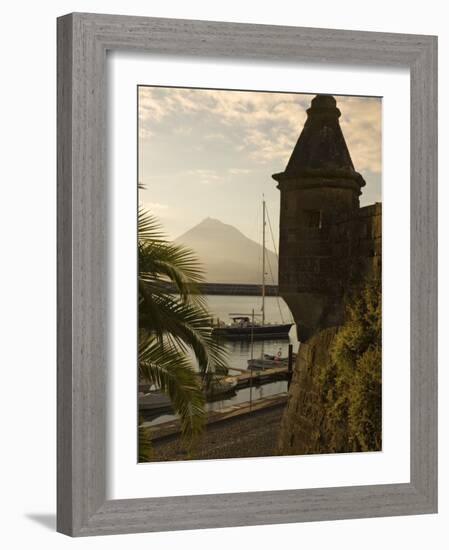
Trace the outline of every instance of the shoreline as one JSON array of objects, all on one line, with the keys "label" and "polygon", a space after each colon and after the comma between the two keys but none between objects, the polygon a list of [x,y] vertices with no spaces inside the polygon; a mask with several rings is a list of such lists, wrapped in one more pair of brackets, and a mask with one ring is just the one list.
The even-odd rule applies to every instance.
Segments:
[{"label": "shoreline", "polygon": [[281,418],[285,407],[285,402],[271,407],[253,411],[247,414],[234,417],[208,425],[196,446],[193,454],[189,456],[188,452],[181,444],[179,434],[173,434],[153,441],[154,457],[149,462],[235,458],[264,457],[280,455],[277,449]]}]

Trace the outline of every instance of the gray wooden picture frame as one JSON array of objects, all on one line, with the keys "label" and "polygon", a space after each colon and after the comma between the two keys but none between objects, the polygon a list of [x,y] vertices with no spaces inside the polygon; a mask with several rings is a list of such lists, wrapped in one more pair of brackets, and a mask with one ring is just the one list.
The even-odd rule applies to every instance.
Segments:
[{"label": "gray wooden picture frame", "polygon": [[[57,530],[75,536],[237,526],[432,513],[437,511],[437,37],[429,36],[166,19],[75,13],[58,18],[58,411]],[[106,382],[108,361],[107,348],[107,246],[108,240],[106,154],[106,52],[116,50],[205,57],[384,65],[409,68],[411,77],[411,474],[410,483],[136,499],[106,500]]]}]

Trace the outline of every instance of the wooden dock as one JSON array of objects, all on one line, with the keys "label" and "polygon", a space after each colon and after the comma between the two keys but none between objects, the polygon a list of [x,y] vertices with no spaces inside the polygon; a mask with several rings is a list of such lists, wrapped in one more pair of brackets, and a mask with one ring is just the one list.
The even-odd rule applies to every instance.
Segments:
[{"label": "wooden dock", "polygon": [[[248,387],[251,385],[259,385],[269,383],[278,380],[284,380],[288,378],[288,367],[280,367],[282,368],[277,368],[261,370],[239,370],[240,374],[236,377],[237,381],[236,389]],[[236,369],[230,368],[230,370],[238,370]]]},{"label": "wooden dock", "polygon": [[[253,387],[279,380],[288,380],[288,367],[277,368],[261,370],[261,371],[232,368],[228,370],[240,373],[234,377],[237,383],[233,391],[253,386]],[[152,397],[151,403],[146,403],[142,398],[139,403],[139,410],[142,412],[170,412],[172,409],[169,399],[163,394],[157,394]],[[148,392],[150,387],[148,384],[141,384],[138,391]],[[222,398],[225,399],[227,395],[223,395]]]},{"label": "wooden dock", "polygon": [[[287,392],[273,396],[255,400],[252,403],[246,402],[230,406],[219,411],[209,411],[207,419],[207,425],[225,421],[256,412],[264,409],[286,405],[288,396]],[[175,436],[180,433],[180,425],[179,420],[173,420],[150,427],[152,441],[168,437]]]}]

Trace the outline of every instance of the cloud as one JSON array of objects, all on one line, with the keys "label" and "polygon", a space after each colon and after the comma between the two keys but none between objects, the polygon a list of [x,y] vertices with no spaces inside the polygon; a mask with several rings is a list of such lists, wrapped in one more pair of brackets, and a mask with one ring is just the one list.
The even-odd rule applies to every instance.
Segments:
[{"label": "cloud", "polygon": [[356,169],[361,172],[370,171],[374,173],[380,174],[381,170],[382,126],[382,106],[380,98],[366,98],[346,97],[337,99],[342,115],[340,119],[340,123],[354,164]]},{"label": "cloud", "polygon": [[149,211],[158,212],[167,210],[169,208],[168,205],[155,202],[147,202],[149,203],[145,203],[145,204]]},{"label": "cloud", "polygon": [[264,163],[275,161],[279,161],[281,165],[287,163],[295,143],[296,137],[292,132],[279,132],[275,138],[269,134],[258,129],[249,129],[243,139],[243,143],[239,147],[240,151],[247,151],[253,160]]},{"label": "cloud", "polygon": [[183,136],[189,136],[191,135],[193,130],[192,127],[180,126],[182,127],[177,127],[173,129],[173,133],[176,135]]},{"label": "cloud", "polygon": [[[191,147],[200,150],[204,145],[204,140],[228,140],[233,137],[230,147],[259,163],[279,163],[279,171],[285,167],[306,119],[306,111],[314,95],[282,93],[227,91],[169,88],[139,87],[139,128],[143,140],[154,134],[156,125],[164,121],[171,124],[178,135],[194,136],[197,128],[203,138],[202,145],[192,143]],[[381,168],[381,100],[374,98],[336,96],[338,106],[342,113],[340,121],[355,167],[359,172],[369,171],[380,174]],[[200,176],[204,182],[218,181],[216,175],[210,173]],[[189,117],[180,127],[180,114]],[[209,132],[204,132],[204,127],[211,128]]]},{"label": "cloud", "polygon": [[146,125],[142,124],[140,124],[139,127],[139,139],[145,140],[149,139],[154,136],[154,132],[149,129]]},{"label": "cloud", "polygon": [[234,169],[229,169],[228,172],[231,175],[245,175],[253,172],[254,171],[250,169],[240,168],[232,168]]},{"label": "cloud", "polygon": [[188,170],[184,172],[184,174],[195,177],[198,182],[204,185],[209,185],[214,184],[221,183],[224,179],[223,175],[219,174],[214,170],[206,169],[195,169],[193,170]]},{"label": "cloud", "polygon": [[207,140],[223,140],[223,141],[228,139],[226,135],[223,133],[217,132],[214,132],[206,134],[205,133],[204,138]]}]

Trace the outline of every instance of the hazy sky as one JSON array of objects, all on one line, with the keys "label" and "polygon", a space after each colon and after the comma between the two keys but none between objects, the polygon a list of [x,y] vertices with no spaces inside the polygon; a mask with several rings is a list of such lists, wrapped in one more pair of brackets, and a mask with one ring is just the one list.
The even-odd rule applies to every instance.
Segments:
[{"label": "hazy sky", "polygon": [[[177,237],[208,216],[233,225],[254,240],[261,241],[261,200],[264,193],[277,244],[279,212],[279,192],[271,175],[284,170],[306,119],[306,111],[314,95],[284,93],[246,92],[169,88],[139,87],[139,181],[147,188],[140,192],[140,202],[159,218],[169,238]],[[335,96],[341,113],[340,123],[356,170],[367,180],[360,200],[362,205],[381,200],[381,100],[377,98]]]}]

